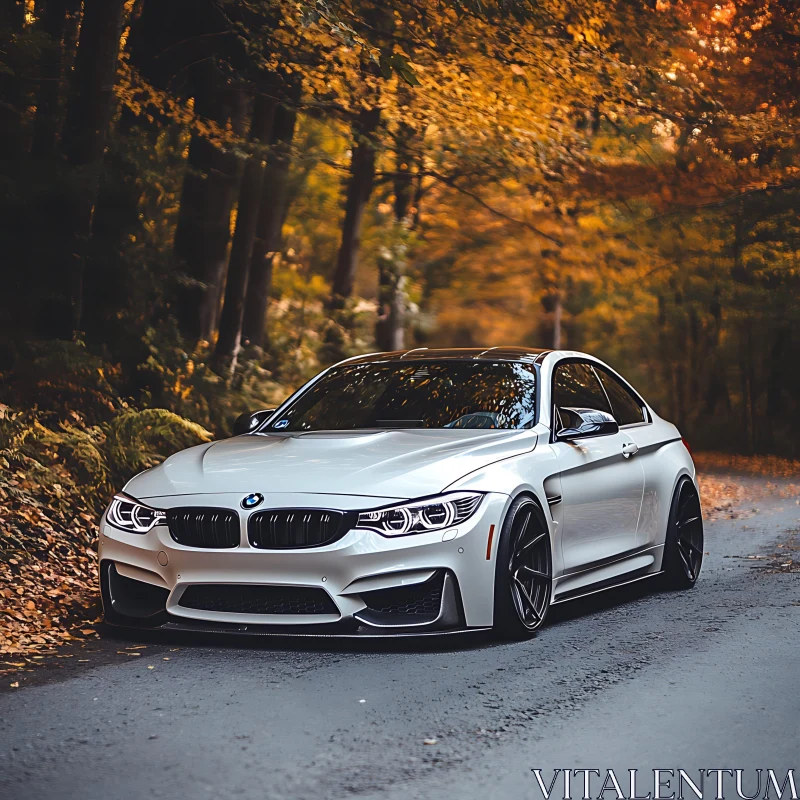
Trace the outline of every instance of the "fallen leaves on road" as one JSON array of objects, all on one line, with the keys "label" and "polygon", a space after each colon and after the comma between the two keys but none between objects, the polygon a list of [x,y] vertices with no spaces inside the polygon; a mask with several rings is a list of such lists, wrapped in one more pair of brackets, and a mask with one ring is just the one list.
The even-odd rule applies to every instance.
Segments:
[{"label": "fallen leaves on road", "polygon": [[756,567],[768,573],[800,573],[800,538],[800,531],[793,531],[787,541],[777,546],[775,553],[771,555],[756,557],[765,562],[760,564]]},{"label": "fallen leaves on road", "polygon": [[[774,456],[747,456],[719,453],[700,453],[693,456],[698,472],[698,477],[704,517],[708,521],[723,519],[742,519],[757,513],[758,509],[751,504],[766,496],[792,498],[800,498],[800,462]],[[764,481],[742,480],[742,476],[757,476],[767,478],[798,478],[798,483],[776,483],[768,480]]]},{"label": "fallen leaves on road", "polygon": [[745,486],[729,479],[725,479],[712,475],[698,474],[698,480],[704,517],[706,521],[721,519],[730,519],[739,518],[747,515],[747,511],[741,507],[743,503],[752,498],[748,498]]}]

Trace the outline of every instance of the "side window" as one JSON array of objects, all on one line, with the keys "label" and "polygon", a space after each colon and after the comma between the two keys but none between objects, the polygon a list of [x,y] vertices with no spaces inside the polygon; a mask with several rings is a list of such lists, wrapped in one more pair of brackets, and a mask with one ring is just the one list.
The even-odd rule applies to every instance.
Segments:
[{"label": "side window", "polygon": [[594,409],[612,413],[607,397],[596,375],[589,365],[582,363],[567,363],[556,366],[553,399],[554,405],[558,408],[570,407]]},{"label": "side window", "polygon": [[644,410],[632,393],[620,381],[600,367],[594,366],[596,371],[609,398],[612,406],[612,412],[617,422],[620,426],[639,423],[646,421]]}]

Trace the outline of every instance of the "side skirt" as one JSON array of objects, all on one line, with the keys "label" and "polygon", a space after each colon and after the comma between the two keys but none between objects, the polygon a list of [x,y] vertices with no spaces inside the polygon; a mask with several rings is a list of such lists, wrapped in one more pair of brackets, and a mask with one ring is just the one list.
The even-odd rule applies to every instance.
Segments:
[{"label": "side skirt", "polygon": [[631,578],[627,576],[622,576],[605,581],[600,583],[566,592],[551,601],[551,605],[555,605],[563,602],[566,602],[635,583],[662,575],[662,571],[652,572]]}]

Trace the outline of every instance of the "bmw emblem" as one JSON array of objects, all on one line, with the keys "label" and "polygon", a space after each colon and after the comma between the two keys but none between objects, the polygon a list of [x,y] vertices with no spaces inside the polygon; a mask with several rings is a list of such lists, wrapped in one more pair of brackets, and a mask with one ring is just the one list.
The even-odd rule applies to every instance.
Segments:
[{"label": "bmw emblem", "polygon": [[263,495],[259,493],[251,493],[243,498],[241,503],[242,508],[247,509],[251,509],[256,507],[262,503],[264,499]]}]

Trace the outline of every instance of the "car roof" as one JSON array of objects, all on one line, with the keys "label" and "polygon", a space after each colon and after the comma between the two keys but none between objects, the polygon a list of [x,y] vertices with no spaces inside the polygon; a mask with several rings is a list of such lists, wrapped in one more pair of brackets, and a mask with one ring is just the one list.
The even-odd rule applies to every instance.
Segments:
[{"label": "car roof", "polygon": [[346,364],[409,361],[452,360],[479,360],[506,361],[530,363],[540,363],[544,356],[554,351],[547,349],[541,349],[518,346],[494,346],[496,347],[448,348],[417,348],[406,350],[373,353],[351,358],[339,363]]}]

